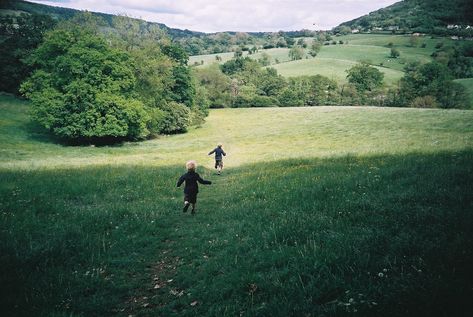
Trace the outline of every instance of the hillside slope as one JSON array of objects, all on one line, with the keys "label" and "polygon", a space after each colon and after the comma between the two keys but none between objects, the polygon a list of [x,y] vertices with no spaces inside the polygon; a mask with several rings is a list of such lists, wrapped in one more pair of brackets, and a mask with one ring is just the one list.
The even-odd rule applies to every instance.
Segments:
[{"label": "hillside slope", "polygon": [[[39,4],[26,1],[8,0],[2,0],[0,3],[0,11],[5,11],[10,14],[15,13],[21,13],[38,14],[49,15],[58,20],[68,19],[74,16],[79,10]],[[173,38],[182,38],[192,36],[197,36],[204,33],[194,31],[171,28],[162,23],[146,22],[148,26],[153,25],[157,25],[164,30]],[[114,15],[105,13],[91,12],[95,15],[99,16],[109,23],[110,23]]]},{"label": "hillside slope", "polygon": [[[380,28],[390,30],[406,30],[430,33],[446,34],[450,32],[465,32],[465,33],[472,30],[465,27],[473,25],[473,1],[469,0],[405,0],[382,9],[373,12],[353,20],[341,24],[340,26],[347,26],[353,29],[358,28],[364,30],[368,30]],[[448,28],[449,25],[458,25],[458,27],[452,27]]]}]

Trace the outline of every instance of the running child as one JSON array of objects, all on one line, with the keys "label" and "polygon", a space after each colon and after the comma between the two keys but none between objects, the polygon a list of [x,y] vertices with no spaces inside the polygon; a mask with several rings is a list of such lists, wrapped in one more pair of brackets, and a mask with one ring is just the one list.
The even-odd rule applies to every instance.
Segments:
[{"label": "running child", "polygon": [[195,172],[196,168],[196,161],[188,161],[186,164],[187,172],[179,178],[177,183],[177,187],[180,187],[183,182],[185,182],[184,193],[184,203],[183,212],[187,212],[190,205],[192,205],[192,209],[191,213],[194,214],[195,212],[195,207],[197,199],[198,189],[198,183],[209,185],[211,184],[211,181],[208,181],[201,178],[199,174]]},{"label": "running child", "polygon": [[226,154],[224,150],[222,149],[222,145],[220,142],[215,149],[208,153],[208,155],[215,153],[215,169],[217,170],[217,174],[220,175],[223,168],[223,156],[226,156]]}]

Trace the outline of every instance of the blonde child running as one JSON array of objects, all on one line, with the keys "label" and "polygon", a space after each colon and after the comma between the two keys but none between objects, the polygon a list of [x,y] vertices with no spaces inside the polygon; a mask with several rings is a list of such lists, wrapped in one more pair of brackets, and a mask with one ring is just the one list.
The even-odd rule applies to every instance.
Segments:
[{"label": "blonde child running", "polygon": [[195,212],[195,207],[197,199],[197,195],[199,191],[198,188],[198,183],[209,185],[211,184],[211,181],[203,180],[197,172],[196,174],[196,162],[192,160],[186,163],[187,173],[186,173],[180,177],[177,183],[177,187],[180,187],[183,182],[185,182],[184,193],[184,203],[183,212],[187,212],[190,205],[192,205],[192,209],[191,213],[194,214]]}]

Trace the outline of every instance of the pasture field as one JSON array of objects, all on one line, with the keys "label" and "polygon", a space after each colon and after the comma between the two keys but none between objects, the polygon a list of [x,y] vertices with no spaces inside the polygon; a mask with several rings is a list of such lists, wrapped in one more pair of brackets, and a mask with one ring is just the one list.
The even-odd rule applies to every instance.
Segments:
[{"label": "pasture field", "polygon": [[[254,59],[260,58],[263,52],[268,54],[271,58],[271,66],[277,69],[280,74],[286,77],[305,75],[314,75],[319,74],[335,80],[340,84],[346,83],[346,70],[359,62],[365,61],[375,66],[385,74],[385,82],[388,87],[394,84],[403,76],[403,70],[406,64],[413,61],[428,62],[432,60],[431,54],[435,51],[435,46],[440,42],[446,47],[453,46],[459,43],[448,38],[432,38],[428,36],[419,36],[415,47],[411,46],[408,35],[370,34],[352,34],[348,35],[333,37],[336,42],[342,41],[346,44],[323,45],[318,55],[314,58],[308,56],[306,51],[306,56],[303,60],[291,61],[288,56],[289,48],[262,49],[251,55],[244,51],[244,55]],[[204,61],[202,65],[196,67],[203,67],[216,62],[215,56],[219,55],[222,59],[219,63],[223,63],[233,58],[233,52],[227,53],[191,56],[189,60],[189,66]],[[400,53],[399,58],[390,58],[390,42]],[[310,43],[312,39],[306,38],[306,42]]]},{"label": "pasture field", "polygon": [[[184,135],[176,135],[143,142],[100,147],[60,145],[27,120],[28,103],[1,95],[0,102],[0,305],[5,316],[413,316],[468,316],[472,313],[473,277],[473,196],[473,111],[345,107],[230,109],[212,110],[206,123]],[[196,159],[200,164],[197,172],[214,184],[201,187],[196,216],[181,213],[182,190],[174,187],[187,159]],[[220,140],[228,154],[223,175],[217,176],[212,170],[212,161],[206,154]]]},{"label": "pasture field", "polygon": [[[217,62],[220,64],[226,62],[234,57],[234,52],[228,52],[224,53],[212,54],[190,56],[188,64],[193,65],[196,63],[200,64],[196,67],[204,67]],[[267,53],[271,59],[271,64],[276,64],[276,59],[280,62],[289,62],[290,60],[289,55],[288,57],[289,49],[287,48],[274,48],[270,49],[261,49],[257,52],[253,54],[248,54],[248,52],[243,52],[243,57],[249,57],[257,60],[261,57],[263,52]],[[221,61],[216,61],[216,56],[221,56]],[[203,61],[203,64],[200,63]]]},{"label": "pasture field", "polygon": [[[291,77],[305,75],[315,75],[317,74],[322,75],[334,80],[339,84],[343,84],[348,83],[346,71],[357,64],[356,61],[333,58],[316,57],[312,59],[306,59],[270,66],[277,70],[280,75],[287,77]],[[384,83],[388,86],[395,85],[398,81],[403,76],[403,72],[384,67],[374,66],[384,74]]]},{"label": "pasture field", "polygon": [[366,61],[373,65],[382,65],[386,68],[399,71],[403,71],[404,67],[407,62],[418,61],[424,63],[428,62],[432,60],[430,56],[431,52],[428,50],[419,48],[403,47],[398,48],[400,54],[400,58],[390,58],[390,48],[386,47],[370,45],[358,45],[346,44],[340,45],[336,45],[324,46],[316,58],[329,58],[345,61],[359,62]]}]

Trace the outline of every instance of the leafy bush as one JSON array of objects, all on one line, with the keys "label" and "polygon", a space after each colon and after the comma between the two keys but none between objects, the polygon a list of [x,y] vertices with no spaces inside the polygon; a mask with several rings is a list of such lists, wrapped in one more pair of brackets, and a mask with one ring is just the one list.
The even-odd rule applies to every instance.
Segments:
[{"label": "leafy bush", "polygon": [[183,104],[175,102],[170,102],[163,107],[164,113],[165,111],[165,116],[162,122],[162,127],[161,132],[167,134],[172,134],[186,132],[191,122],[191,110]]},{"label": "leafy bush", "polygon": [[104,40],[90,32],[79,28],[71,29],[60,28],[47,34],[44,41],[30,57],[29,64],[34,65],[38,68],[27,81],[22,84],[21,89],[22,93],[32,101],[32,110],[33,118],[56,135],[62,138],[75,140],[103,138],[121,138],[138,139],[146,137],[149,133],[146,126],[150,118],[144,109],[142,102],[131,97],[135,81],[129,56],[123,52],[111,49],[107,46]]},{"label": "leafy bush", "polygon": [[437,62],[432,62],[423,65],[413,64],[407,65],[405,76],[400,80],[399,102],[404,105],[410,104],[416,97],[433,96],[442,108],[462,108],[467,104],[466,97],[466,93],[464,87],[457,83],[453,82],[451,72],[446,66]]},{"label": "leafy bush", "polygon": [[391,47],[390,56],[392,58],[397,58],[401,55],[400,54],[399,50],[393,47],[392,49]]},{"label": "leafy bush", "polygon": [[416,97],[410,104],[409,106],[411,107],[418,108],[437,108],[440,106],[439,105],[435,97],[433,96],[428,95],[426,96]]},{"label": "leafy bush", "polygon": [[383,82],[384,74],[377,69],[365,63],[360,63],[347,70],[348,75],[347,76],[349,83],[353,84],[359,92],[367,91],[371,91],[378,87],[382,86]]}]

